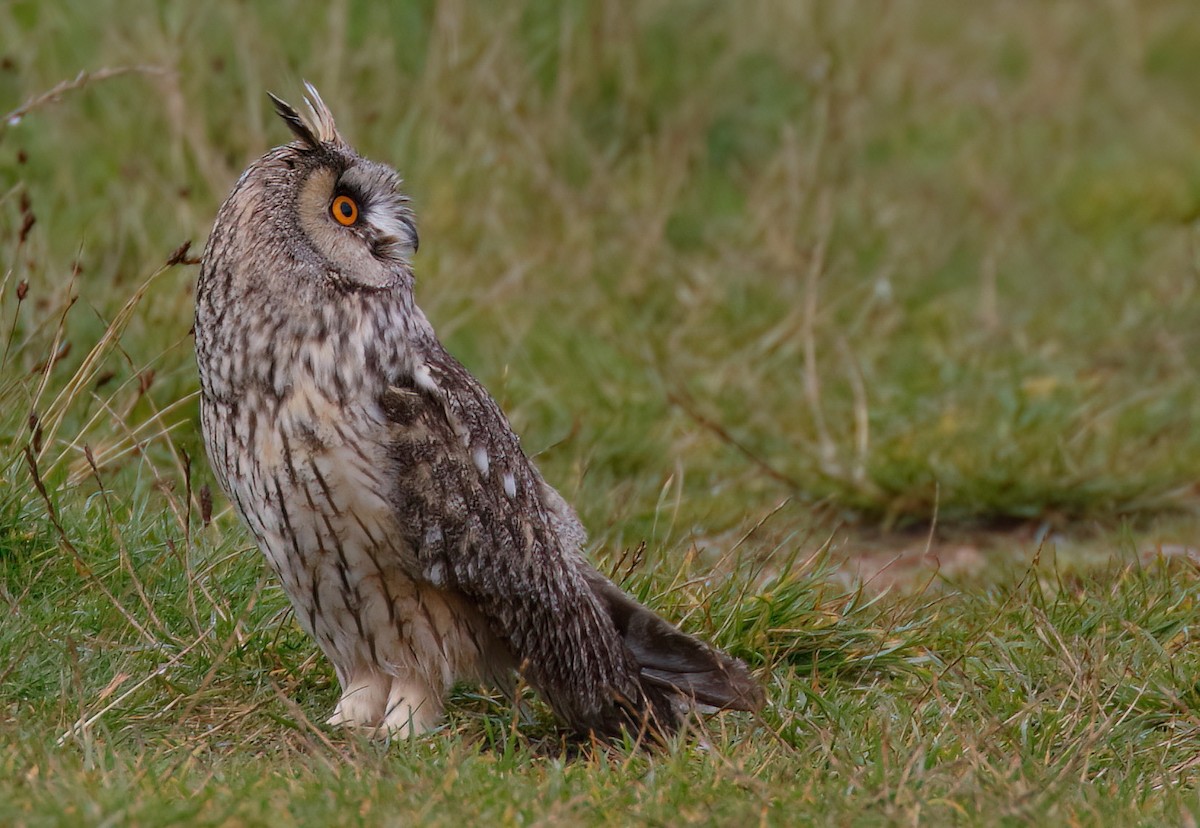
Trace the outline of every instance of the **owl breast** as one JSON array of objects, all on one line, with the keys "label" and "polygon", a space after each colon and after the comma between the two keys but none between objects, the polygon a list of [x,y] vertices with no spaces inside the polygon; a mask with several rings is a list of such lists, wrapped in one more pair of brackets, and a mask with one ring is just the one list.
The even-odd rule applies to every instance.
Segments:
[{"label": "owl breast", "polygon": [[[250,353],[270,346],[270,357],[262,356],[255,363],[270,369],[231,385],[239,392],[222,399],[203,397],[202,412],[205,440],[219,477],[283,585],[302,627],[313,636],[334,666],[343,685],[364,672],[424,675],[431,684],[449,686],[456,678],[489,677],[505,654],[478,613],[456,594],[410,576],[416,565],[389,499],[391,469],[385,449],[386,424],[373,390],[387,381],[377,373],[379,339],[361,325],[340,327],[348,336],[292,336],[265,343],[243,341]],[[358,335],[367,336],[373,344],[368,348]]]}]

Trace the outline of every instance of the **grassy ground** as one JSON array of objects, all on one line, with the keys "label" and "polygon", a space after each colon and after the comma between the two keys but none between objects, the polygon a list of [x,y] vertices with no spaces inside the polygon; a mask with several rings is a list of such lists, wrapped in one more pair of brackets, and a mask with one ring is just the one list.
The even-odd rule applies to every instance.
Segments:
[{"label": "grassy ground", "polygon": [[[9,1],[0,9],[0,144],[0,601],[0,824],[789,824],[960,823],[1193,824],[1200,813],[1200,688],[1195,630],[1200,314],[1196,221],[1200,213],[1200,27],[1189,3],[930,4],[641,2],[154,4]],[[564,745],[537,703],[515,712],[482,689],[461,688],[445,732],[412,744],[376,745],[321,726],[337,688],[220,495],[209,522],[200,492],[212,483],[198,438],[190,329],[195,256],[220,201],[245,163],[285,137],[263,90],[296,99],[302,77],[315,81],[362,152],[401,168],[419,213],[418,296],[450,347],[498,396],[547,475],[580,509],[600,561],[653,606],[750,660],[774,701],[760,721],[725,716],[665,752]]]}]

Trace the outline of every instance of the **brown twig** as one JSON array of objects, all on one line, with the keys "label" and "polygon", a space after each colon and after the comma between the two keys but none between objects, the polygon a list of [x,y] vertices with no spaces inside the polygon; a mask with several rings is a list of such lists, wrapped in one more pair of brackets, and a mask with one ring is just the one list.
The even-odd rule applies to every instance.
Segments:
[{"label": "brown twig", "polygon": [[116,597],[92,570],[70,538],[60,520],[56,509],[41,476],[33,450],[27,445],[23,451],[36,489],[46,506],[49,520],[56,531],[63,546],[72,556],[80,575],[93,583],[130,624],[153,646],[158,647],[161,643],[118,601]]},{"label": "brown twig", "polygon": [[171,633],[158,616],[133,565],[132,558],[111,503],[108,490],[104,483],[91,448],[85,443],[84,454],[98,487],[107,520],[112,529],[112,533],[118,547],[120,565],[126,570],[149,619],[164,637],[171,638]]},{"label": "brown twig", "polygon": [[667,395],[668,401],[680,408],[694,422],[714,434],[721,440],[734,448],[771,478],[788,486],[798,492],[803,490],[798,480],[780,471],[755,453],[719,423],[709,418],[697,411],[691,399],[683,391],[669,391]]},{"label": "brown twig", "polygon": [[89,72],[81,71],[72,79],[63,81],[46,91],[31,97],[15,109],[9,112],[0,119],[0,137],[7,128],[14,125],[33,111],[58,101],[68,92],[79,90],[90,84],[129,74],[165,75],[170,72],[169,68],[153,65],[135,65],[104,68]]}]

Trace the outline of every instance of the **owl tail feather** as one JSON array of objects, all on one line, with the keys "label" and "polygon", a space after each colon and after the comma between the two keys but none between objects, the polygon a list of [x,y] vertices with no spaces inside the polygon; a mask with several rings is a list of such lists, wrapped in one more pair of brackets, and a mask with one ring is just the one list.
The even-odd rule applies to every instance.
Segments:
[{"label": "owl tail feather", "polygon": [[589,573],[588,580],[593,592],[608,609],[611,619],[638,667],[643,690],[650,699],[663,697],[664,693],[713,708],[757,712],[765,702],[764,692],[744,663],[681,631],[624,593],[621,589],[598,573]]}]

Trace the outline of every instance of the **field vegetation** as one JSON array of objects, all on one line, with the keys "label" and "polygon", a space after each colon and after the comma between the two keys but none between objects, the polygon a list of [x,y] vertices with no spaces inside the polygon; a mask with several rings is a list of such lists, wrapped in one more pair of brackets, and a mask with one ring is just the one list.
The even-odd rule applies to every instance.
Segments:
[{"label": "field vegetation", "polygon": [[[156,3],[7,0],[0,8],[0,825],[388,825],[1195,824],[1200,814],[1200,660],[1196,637],[1200,504],[1200,19],[1185,0],[981,4],[650,1]],[[246,163],[287,137],[264,92],[298,100],[303,78],[316,84],[359,150],[402,171],[419,217],[418,298],[450,349],[492,390],[548,478],[579,508],[601,566],[662,613],[747,659],[769,690],[764,715],[708,718],[665,750],[568,743],[532,696],[515,706],[485,688],[459,687],[443,731],[412,742],[378,743],[324,726],[337,684],[213,480],[199,437],[191,320],[197,258],[219,204]]]}]

